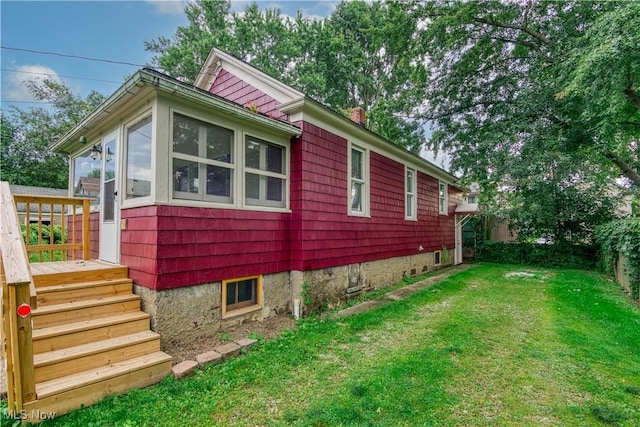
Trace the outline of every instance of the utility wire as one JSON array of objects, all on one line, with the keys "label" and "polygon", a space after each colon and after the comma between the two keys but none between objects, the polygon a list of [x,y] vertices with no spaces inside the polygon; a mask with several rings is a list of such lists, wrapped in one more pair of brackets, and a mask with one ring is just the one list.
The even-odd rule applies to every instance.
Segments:
[{"label": "utility wire", "polygon": [[78,79],[103,82],[114,83],[119,84],[122,82],[107,80],[90,78],[74,76],[62,75],[49,73],[39,72],[34,72],[18,70],[12,69],[0,68],[1,71],[13,72],[17,73],[37,75],[42,75],[52,77],[52,78],[59,77]]},{"label": "utility wire", "polygon": [[19,48],[4,46],[0,46],[1,49],[16,51],[20,51],[39,54],[57,56],[64,57],[73,58],[91,61],[102,62],[124,65],[128,65],[138,67],[150,67],[145,64],[139,64],[123,61],[110,60],[108,59],[94,58],[83,56],[66,54],[54,52],[50,52],[34,50],[30,49]]},{"label": "utility wire", "polygon": [[32,104],[52,104],[55,102],[49,101],[23,101],[5,100],[1,100],[0,102],[5,103],[13,103]]}]

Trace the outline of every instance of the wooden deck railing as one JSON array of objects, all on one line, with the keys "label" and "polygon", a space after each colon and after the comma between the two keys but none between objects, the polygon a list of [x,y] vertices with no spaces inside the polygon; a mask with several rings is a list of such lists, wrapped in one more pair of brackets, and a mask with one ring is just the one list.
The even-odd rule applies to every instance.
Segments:
[{"label": "wooden deck railing", "polygon": [[[35,262],[65,260],[71,258],[90,259],[90,249],[89,234],[90,199],[20,195],[12,195],[8,182],[0,182],[0,284],[2,288],[2,350],[6,361],[9,410],[16,414],[23,410],[25,403],[37,400],[35,385],[35,374],[33,354],[31,311],[37,308],[37,297],[29,263],[30,259]],[[26,205],[25,213],[24,236],[17,209],[18,203]],[[34,212],[37,216],[35,223],[31,224]],[[78,212],[77,207],[81,207],[82,218]]]},{"label": "wooden deck railing", "polygon": [[[26,225],[26,249],[31,261],[53,261],[80,258],[90,260],[89,228],[90,212],[90,199],[85,198],[21,195],[13,195],[16,204],[21,203],[25,205],[27,218]],[[80,218],[77,207],[81,208],[81,226],[77,223]],[[35,222],[31,216],[35,214]],[[49,222],[48,226],[42,223]],[[81,256],[75,256],[78,252]]]},{"label": "wooden deck railing", "polygon": [[2,350],[6,361],[9,411],[21,411],[24,403],[36,400],[34,363],[33,358],[31,310],[35,309],[37,304],[36,293],[29,266],[28,258],[24,242],[16,208],[8,183],[0,181],[0,283],[2,287]]}]

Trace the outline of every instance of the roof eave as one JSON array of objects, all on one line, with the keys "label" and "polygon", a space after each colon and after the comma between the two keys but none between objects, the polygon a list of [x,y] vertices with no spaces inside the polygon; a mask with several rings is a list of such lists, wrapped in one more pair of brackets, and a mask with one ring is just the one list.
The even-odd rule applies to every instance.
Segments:
[{"label": "roof eave", "polygon": [[299,119],[304,120],[304,112],[309,113],[328,121],[347,132],[355,133],[359,137],[364,140],[374,140],[381,146],[393,152],[399,157],[412,160],[421,164],[433,175],[446,181],[453,184],[456,188],[460,187],[454,184],[458,181],[458,178],[452,174],[420,156],[405,149],[395,144],[391,141],[368,129],[359,125],[348,118],[329,108],[317,101],[307,96],[303,96],[288,102],[278,105],[278,109],[284,113],[290,114],[293,122],[297,121],[296,116],[297,114]]},{"label": "roof eave", "polygon": [[[95,110],[87,116],[77,125],[60,139],[51,145],[52,150],[59,152],[67,151],[70,146],[77,145],[80,137],[112,114],[111,109],[121,103],[127,102],[136,96],[144,87],[151,87],[155,90],[170,94],[173,94],[200,104],[215,108],[249,121],[256,122],[272,129],[293,136],[299,136],[302,131],[293,125],[255,113],[241,106],[219,98],[178,81],[165,77],[161,74],[142,69],[132,75],[110,96]],[[134,88],[141,88],[135,92]]]}]

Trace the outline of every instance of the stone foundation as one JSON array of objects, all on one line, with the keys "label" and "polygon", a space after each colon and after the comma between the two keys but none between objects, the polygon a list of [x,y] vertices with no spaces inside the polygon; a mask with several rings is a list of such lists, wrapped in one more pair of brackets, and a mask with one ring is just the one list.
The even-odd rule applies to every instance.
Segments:
[{"label": "stone foundation", "polygon": [[159,291],[155,291],[138,285],[134,285],[134,292],[140,296],[142,309],[151,315],[151,328],[160,335],[163,345],[170,344],[192,342],[205,337],[214,337],[222,331],[229,330],[246,322],[258,320],[285,313],[292,313],[295,299],[309,299],[310,303],[302,306],[302,314],[307,314],[335,306],[349,298],[367,291],[386,287],[398,282],[407,276],[414,276],[434,269],[434,253],[425,253],[303,272],[299,271],[283,272],[263,276],[263,296],[261,309],[221,319],[221,282],[210,283]]}]

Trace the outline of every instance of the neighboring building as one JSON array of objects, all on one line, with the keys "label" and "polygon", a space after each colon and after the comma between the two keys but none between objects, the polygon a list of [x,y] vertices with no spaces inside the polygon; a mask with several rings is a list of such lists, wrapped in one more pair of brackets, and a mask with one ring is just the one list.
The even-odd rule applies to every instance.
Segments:
[{"label": "neighboring building", "polygon": [[[194,87],[147,68],[136,72],[94,112],[54,145],[57,151],[71,153],[71,177],[82,176],[79,170],[101,169],[101,191],[99,209],[92,213],[93,257],[126,266],[155,329],[166,341],[190,341],[243,322],[293,310],[294,302],[308,286],[317,299],[333,304],[363,290],[386,286],[403,278],[462,260],[462,226],[456,222],[456,207],[463,199],[454,176],[368,130],[364,125],[364,110],[354,109],[356,123],[242,61],[213,48]],[[70,188],[78,188],[77,179],[71,178]]]},{"label": "neighboring building", "polygon": [[[54,225],[62,224],[61,205],[53,205],[53,216],[51,213],[51,205],[40,205],[34,204],[29,206],[29,214],[27,215],[27,203],[17,203],[16,206],[19,220],[21,224],[33,223],[37,223],[40,217],[42,224],[49,225],[53,219]],[[12,195],[23,195],[49,197],[68,197],[68,189],[58,189],[32,186],[16,185],[11,184],[10,188]],[[41,211],[38,211],[39,206],[41,206]]]},{"label": "neighboring building", "polygon": [[95,198],[99,196],[100,190],[100,177],[84,176],[83,177],[79,177],[77,183],[74,188],[74,196],[80,197],[84,197]]}]

